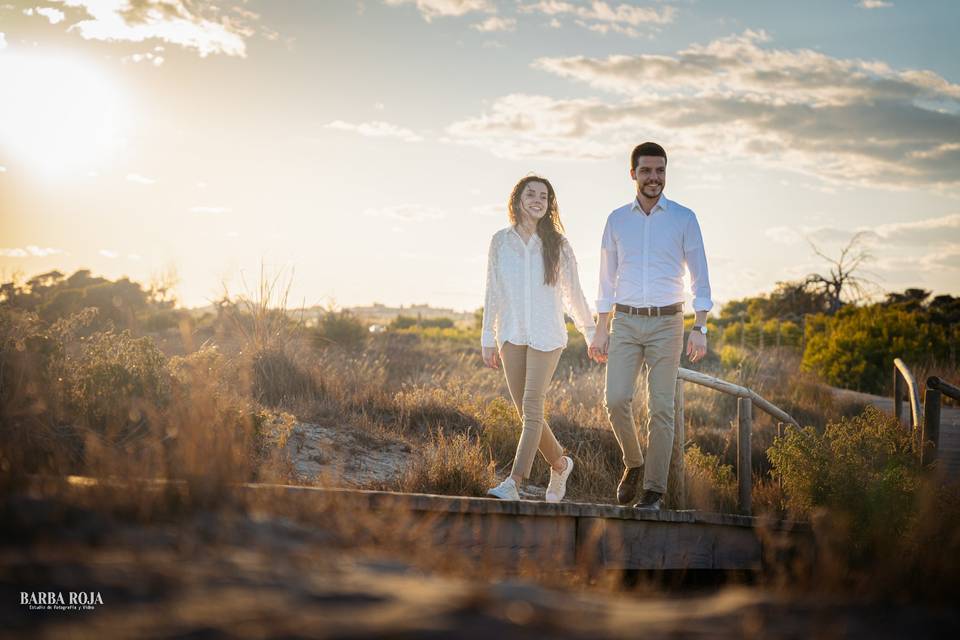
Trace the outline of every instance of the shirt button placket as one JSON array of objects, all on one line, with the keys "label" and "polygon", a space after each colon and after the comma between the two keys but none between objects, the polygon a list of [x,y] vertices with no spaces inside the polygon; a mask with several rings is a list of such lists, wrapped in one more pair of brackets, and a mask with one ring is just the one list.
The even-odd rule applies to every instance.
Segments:
[{"label": "shirt button placket", "polygon": [[533,338],[530,334],[532,326],[531,315],[532,282],[531,271],[531,253],[529,243],[524,246],[525,252],[525,281],[526,285],[525,306],[525,332],[528,342]]},{"label": "shirt button placket", "polygon": [[649,257],[650,216],[644,214],[642,218],[643,224],[643,248],[642,269],[643,273],[642,278],[642,306],[649,306],[647,294],[648,291]]}]

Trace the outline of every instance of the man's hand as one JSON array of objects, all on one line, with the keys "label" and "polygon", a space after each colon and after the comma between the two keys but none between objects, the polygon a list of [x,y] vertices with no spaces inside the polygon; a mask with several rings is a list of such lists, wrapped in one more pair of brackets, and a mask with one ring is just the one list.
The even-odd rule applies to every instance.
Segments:
[{"label": "man's hand", "polygon": [[686,353],[691,362],[697,362],[705,356],[707,351],[707,337],[698,331],[691,331],[688,340]]},{"label": "man's hand", "polygon": [[594,337],[588,348],[588,353],[589,357],[599,363],[603,363],[607,361],[609,342],[609,332],[598,327]]},{"label": "man's hand", "polygon": [[499,369],[499,362],[500,360],[499,353],[496,347],[482,347],[481,352],[485,366],[495,369]]}]

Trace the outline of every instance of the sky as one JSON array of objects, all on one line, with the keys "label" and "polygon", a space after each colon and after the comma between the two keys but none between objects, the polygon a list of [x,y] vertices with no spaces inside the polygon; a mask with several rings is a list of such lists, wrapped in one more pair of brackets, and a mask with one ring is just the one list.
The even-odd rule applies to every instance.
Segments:
[{"label": "sky", "polygon": [[0,2],[0,274],[5,282],[59,269],[145,282],[175,272],[180,304],[202,307],[223,294],[253,294],[261,272],[290,286],[290,305],[426,304],[466,311],[480,307],[490,235],[507,225],[506,200],[515,182],[532,172],[551,179],[588,299],[596,297],[601,234],[607,214],[636,195],[628,174],[630,150],[641,141],[657,140],[669,153],[665,196],[695,210],[702,228],[716,306],[829,268],[810,243],[834,257],[857,232],[872,259],[863,266],[876,295],[913,286],[960,296],[960,1],[889,0],[773,1],[351,0],[213,2],[181,0],[73,0]]}]

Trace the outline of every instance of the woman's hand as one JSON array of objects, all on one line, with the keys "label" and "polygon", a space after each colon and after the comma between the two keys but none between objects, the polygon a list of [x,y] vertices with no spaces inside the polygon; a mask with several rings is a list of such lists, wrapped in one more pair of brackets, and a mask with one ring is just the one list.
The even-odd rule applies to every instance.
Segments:
[{"label": "woman's hand", "polygon": [[496,347],[482,347],[481,352],[482,352],[482,356],[485,366],[495,369],[499,369],[499,360],[500,360],[498,351]]}]

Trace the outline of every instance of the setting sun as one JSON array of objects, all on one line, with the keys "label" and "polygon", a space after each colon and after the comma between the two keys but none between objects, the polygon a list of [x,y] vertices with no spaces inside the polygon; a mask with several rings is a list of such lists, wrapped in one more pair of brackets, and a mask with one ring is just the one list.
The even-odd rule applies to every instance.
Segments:
[{"label": "setting sun", "polygon": [[124,143],[123,136],[129,125],[129,112],[123,94],[105,73],[92,64],[62,55],[5,52],[0,54],[0,134],[10,160],[22,162],[46,177],[62,176],[70,172],[90,170]]}]

